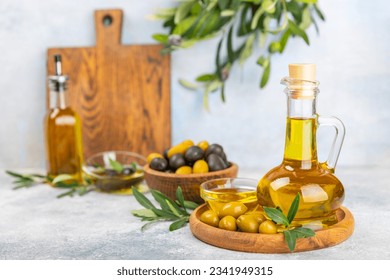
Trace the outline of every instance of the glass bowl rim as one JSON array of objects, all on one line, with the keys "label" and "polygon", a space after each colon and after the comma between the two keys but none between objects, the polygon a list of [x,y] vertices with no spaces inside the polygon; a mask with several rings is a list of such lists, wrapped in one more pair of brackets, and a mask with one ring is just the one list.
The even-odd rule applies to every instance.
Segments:
[{"label": "glass bowl rim", "polygon": [[116,179],[121,178],[117,176],[99,175],[95,173],[90,171],[88,168],[90,160],[100,157],[105,154],[110,153],[118,154],[123,155],[130,156],[138,159],[142,161],[143,161],[143,163],[139,163],[137,162],[140,167],[144,167],[142,166],[148,161],[145,157],[138,153],[129,151],[119,150],[107,150],[109,151],[105,151],[94,154],[86,159],[82,166],[83,171],[88,175],[94,177],[92,178],[101,179],[105,179],[114,178]]},{"label": "glass bowl rim", "polygon": [[[200,186],[200,195],[202,199],[206,202],[215,200],[217,200],[210,195],[215,194],[222,194],[211,190],[207,188],[205,188],[206,183],[211,183],[217,181],[223,180],[230,181],[230,182],[238,180],[239,181],[247,182],[251,182],[253,184],[247,186],[246,187],[244,183],[241,187],[244,188],[244,185],[247,189],[247,192],[257,192],[257,187],[259,180],[252,178],[244,177],[240,177],[232,178],[227,177],[223,178],[219,178],[213,179],[203,182]],[[231,184],[228,188],[227,186],[226,189],[240,189],[240,185],[239,187],[231,186]]]},{"label": "glass bowl rim", "polygon": [[[200,184],[200,189],[206,192],[211,193],[215,193],[208,188],[204,187],[208,184],[218,181],[225,180],[226,182],[230,181],[234,181],[251,182],[255,184],[251,185],[249,185],[244,187],[253,188],[254,191],[255,189],[256,191],[259,180],[253,178],[243,177],[235,177],[237,178],[229,177],[225,177],[223,178],[217,178],[209,180],[206,181]],[[235,188],[239,189],[241,187],[235,187],[230,186],[225,188]]]}]

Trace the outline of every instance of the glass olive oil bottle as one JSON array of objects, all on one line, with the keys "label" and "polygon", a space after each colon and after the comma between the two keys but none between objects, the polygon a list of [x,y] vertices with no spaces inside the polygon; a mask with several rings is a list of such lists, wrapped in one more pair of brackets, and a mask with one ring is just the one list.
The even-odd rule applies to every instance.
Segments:
[{"label": "glass olive oil bottle", "polygon": [[82,169],[83,155],[82,146],[81,123],[78,114],[74,111],[70,107],[67,101],[67,96],[68,76],[62,74],[62,63],[60,54],[54,56],[56,75],[49,76],[48,79],[50,91],[50,108],[47,113],[44,120],[47,174],[52,178],[60,174],[69,174],[75,177],[74,179],[80,182],[82,181]]},{"label": "glass olive oil bottle", "polygon": [[[288,209],[298,192],[301,197],[300,204],[294,220],[294,224],[301,225],[311,224],[317,228],[327,227],[337,222],[336,211],[342,204],[344,197],[344,186],[334,174],[334,171],[344,138],[345,130],[341,121],[334,117],[321,117],[316,112],[316,98],[319,91],[315,75],[315,64],[293,64],[289,66],[290,76],[282,79],[282,84],[286,85],[287,105],[286,134],[284,156],[282,163],[268,172],[260,181],[258,185],[258,197],[260,205],[272,207],[278,207],[287,215]],[[325,163],[319,163],[317,156],[316,133],[317,128],[322,125],[333,126],[336,130],[336,135],[328,159]]]}]

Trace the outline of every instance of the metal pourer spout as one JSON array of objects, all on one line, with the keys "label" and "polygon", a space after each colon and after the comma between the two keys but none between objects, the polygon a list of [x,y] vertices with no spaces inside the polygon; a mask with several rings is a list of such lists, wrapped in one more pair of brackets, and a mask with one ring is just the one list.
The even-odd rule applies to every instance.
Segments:
[{"label": "metal pourer spout", "polygon": [[61,55],[57,54],[55,56],[54,54],[55,70],[55,75],[52,75],[48,77],[50,89],[54,91],[63,91],[67,89],[67,82],[70,78],[66,75],[63,75],[62,70],[62,60]]},{"label": "metal pourer spout", "polygon": [[62,66],[61,55],[58,55],[58,54],[54,56],[55,64],[55,68],[56,74],[57,76],[62,75]]}]

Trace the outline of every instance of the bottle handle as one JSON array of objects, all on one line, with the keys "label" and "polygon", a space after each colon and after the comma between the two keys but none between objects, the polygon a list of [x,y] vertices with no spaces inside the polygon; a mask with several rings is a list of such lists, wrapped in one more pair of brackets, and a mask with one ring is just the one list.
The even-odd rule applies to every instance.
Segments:
[{"label": "bottle handle", "polygon": [[321,166],[326,169],[333,173],[334,173],[337,162],[342,146],[344,140],[345,132],[345,128],[343,123],[338,118],[334,117],[328,117],[318,116],[317,121],[318,119],[318,126],[331,126],[335,128],[336,132],[331,149],[326,162],[321,163]]}]

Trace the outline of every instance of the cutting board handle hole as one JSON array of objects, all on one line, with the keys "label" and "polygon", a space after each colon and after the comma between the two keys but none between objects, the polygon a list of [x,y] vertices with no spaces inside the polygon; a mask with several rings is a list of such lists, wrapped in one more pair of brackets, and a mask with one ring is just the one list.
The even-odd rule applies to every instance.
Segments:
[{"label": "cutting board handle hole", "polygon": [[102,20],[102,22],[105,27],[109,27],[112,24],[113,20],[112,16],[108,15],[105,15]]}]

